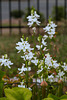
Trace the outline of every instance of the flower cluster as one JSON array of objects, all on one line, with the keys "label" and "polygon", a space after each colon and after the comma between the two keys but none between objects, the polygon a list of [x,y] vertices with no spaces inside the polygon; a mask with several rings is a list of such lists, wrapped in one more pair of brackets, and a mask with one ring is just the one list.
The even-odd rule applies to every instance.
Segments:
[{"label": "flower cluster", "polygon": [[23,37],[22,39],[21,37],[21,42],[16,43],[17,47],[16,48],[18,51],[19,54],[22,50],[25,54],[25,52],[29,52],[35,48],[30,48],[30,43],[29,45],[28,41],[24,41]]},{"label": "flower cluster", "polygon": [[[24,59],[22,60],[29,62],[30,60],[30,62],[35,64],[36,66],[38,64],[38,60],[36,56],[35,58],[35,53],[31,52],[35,49],[33,48],[31,48],[31,47],[27,40],[24,41],[24,38],[21,38],[21,42],[16,43],[16,45],[18,45],[16,48],[18,51],[19,54],[22,50],[23,54],[24,55],[20,57]],[[22,68],[18,68],[19,72],[20,70],[19,74],[20,74],[24,71],[30,71],[31,69],[31,68],[27,66],[27,68],[25,67],[24,69],[25,63],[24,65],[23,63]]]},{"label": "flower cluster", "polygon": [[55,28],[58,26],[54,24],[53,21],[50,21],[45,28],[43,28],[45,32],[47,32],[48,33],[50,38],[52,38],[55,33]]},{"label": "flower cluster", "polygon": [[7,60],[7,54],[6,54],[1,57],[3,58],[0,58],[0,66],[8,66],[6,67],[11,68],[11,67],[9,66],[14,64],[12,63],[11,62],[8,58]]},{"label": "flower cluster", "polygon": [[[57,63],[57,61],[52,59],[52,58],[49,53],[45,54],[44,60],[42,60],[39,65],[39,70],[37,71],[37,74],[40,74],[40,80],[41,78],[45,78],[45,80],[50,82],[56,82],[59,81],[59,79],[62,79],[62,81],[67,70],[65,70],[67,67],[66,64],[64,64],[65,66],[62,66],[61,64]],[[43,72],[45,72],[47,74],[47,77],[43,77]],[[64,68],[64,71],[62,71],[62,68]],[[60,67],[61,66],[61,67]],[[46,71],[46,72],[45,71]]]},{"label": "flower cluster", "polygon": [[30,27],[34,25],[32,24],[40,25],[40,22],[38,20],[40,17],[41,16],[37,14],[37,12],[32,10],[31,13],[31,15],[27,17],[28,21],[29,28]]},{"label": "flower cluster", "polygon": [[33,25],[38,25],[39,26],[41,22],[39,21],[40,15],[36,14],[38,13],[32,9],[31,11],[31,15],[27,17],[28,21],[28,24],[26,24],[30,27],[34,27],[32,29],[35,34],[36,32],[36,27]]}]

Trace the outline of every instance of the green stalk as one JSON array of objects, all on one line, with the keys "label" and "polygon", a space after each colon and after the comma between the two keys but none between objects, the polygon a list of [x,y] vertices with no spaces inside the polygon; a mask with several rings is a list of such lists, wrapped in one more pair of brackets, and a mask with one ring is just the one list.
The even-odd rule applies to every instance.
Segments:
[{"label": "green stalk", "polygon": [[62,96],[63,92],[63,83],[62,83],[58,85],[58,97]]},{"label": "green stalk", "polygon": [[[26,86],[28,89],[28,70],[26,72]],[[26,60],[26,68],[28,69],[27,62]]]}]

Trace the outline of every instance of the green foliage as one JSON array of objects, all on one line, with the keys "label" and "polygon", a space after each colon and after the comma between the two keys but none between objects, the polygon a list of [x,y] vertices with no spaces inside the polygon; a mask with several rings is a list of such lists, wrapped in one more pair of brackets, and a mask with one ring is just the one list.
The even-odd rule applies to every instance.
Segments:
[{"label": "green foliage", "polygon": [[11,11],[11,16],[15,18],[21,18],[24,14],[24,13],[21,9],[20,11],[18,10],[15,10]]},{"label": "green foliage", "polygon": [[59,98],[62,100],[67,100],[67,95],[64,95]]},{"label": "green foliage", "polygon": [[67,99],[60,99],[63,100],[67,100]]},{"label": "green foliage", "polygon": [[4,72],[0,70],[0,81],[2,81],[2,77],[3,77],[5,73]]},{"label": "green foliage", "polygon": [[[45,20],[44,15],[38,11],[36,10],[38,15],[40,15],[40,17],[39,21],[44,22]],[[31,9],[33,8],[30,8],[29,12],[27,8],[27,12],[25,14],[24,21],[28,22],[27,21],[27,18],[30,14],[31,16]]]},{"label": "green foliage", "polygon": [[[47,99],[43,99],[46,100],[67,100],[67,95],[64,95],[60,97],[58,97],[52,94],[49,94]],[[52,99],[49,99],[50,98]]]},{"label": "green foliage", "polygon": [[0,98],[0,100],[30,100],[32,96],[32,95],[31,91],[26,88],[22,88],[14,87],[16,88],[9,89],[5,89],[5,92],[6,98]]},{"label": "green foliage", "polygon": [[4,84],[2,80],[2,76],[3,77],[5,73],[4,72],[0,70],[0,97],[4,96],[3,95],[3,88]]},{"label": "green foliage", "polygon": [[3,97],[1,98],[0,99],[1,100],[9,100],[7,98]]},{"label": "green foliage", "polygon": [[57,19],[56,18],[56,6],[54,6],[52,12],[52,14],[53,20],[58,20],[56,21],[62,20],[60,19],[64,18],[64,7],[62,6],[58,6],[57,9]]},{"label": "green foliage", "polygon": [[3,88],[4,84],[3,81],[0,81],[0,97],[3,97]]},{"label": "green foliage", "polygon": [[44,98],[46,99],[42,99],[45,100],[55,100],[51,98]]},{"label": "green foliage", "polygon": [[49,93],[48,98],[53,98],[54,100],[58,100],[60,98],[52,94],[50,94]]}]

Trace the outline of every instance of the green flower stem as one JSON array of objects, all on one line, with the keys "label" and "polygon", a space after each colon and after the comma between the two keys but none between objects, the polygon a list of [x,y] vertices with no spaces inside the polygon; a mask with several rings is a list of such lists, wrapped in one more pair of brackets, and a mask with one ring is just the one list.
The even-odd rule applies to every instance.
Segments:
[{"label": "green flower stem", "polygon": [[[26,71],[26,86],[28,89],[28,71]],[[26,67],[28,70],[28,65],[26,60]]]},{"label": "green flower stem", "polygon": [[63,83],[60,83],[58,86],[58,97],[62,96],[63,92]]},{"label": "green flower stem", "polygon": [[46,96],[46,87],[44,86],[42,86],[42,98],[43,100]]}]

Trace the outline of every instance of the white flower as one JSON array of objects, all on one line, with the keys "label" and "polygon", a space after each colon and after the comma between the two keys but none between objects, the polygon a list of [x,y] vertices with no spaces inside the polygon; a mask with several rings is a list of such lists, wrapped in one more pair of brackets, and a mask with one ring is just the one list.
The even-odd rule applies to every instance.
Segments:
[{"label": "white flower", "polygon": [[51,34],[50,33],[49,38],[52,39],[53,35]]},{"label": "white flower", "polygon": [[46,31],[44,32],[50,32],[48,31],[52,28],[47,25],[45,28],[42,28]]},{"label": "white flower", "polygon": [[31,62],[35,64],[37,67],[38,62],[38,58],[37,60],[35,56],[34,60],[31,60]]},{"label": "white flower", "polygon": [[27,71],[27,68],[24,68],[25,64],[24,65],[23,63],[22,68],[18,68],[19,72],[20,71],[19,73],[20,75],[23,71]]},{"label": "white flower", "polygon": [[40,83],[41,83],[41,80],[37,78],[37,82]]},{"label": "white flower", "polygon": [[38,74],[43,71],[43,66],[41,66],[41,69],[37,71],[37,75]]},{"label": "white flower", "polygon": [[61,79],[64,74],[65,76],[65,73],[64,72],[59,70],[59,71],[58,75]]},{"label": "white flower", "polygon": [[45,44],[48,42],[44,42],[44,39],[42,37],[42,43],[44,46],[48,46]]},{"label": "white flower", "polygon": [[50,67],[48,66],[47,68],[49,72],[50,68]]},{"label": "white flower", "polygon": [[55,69],[59,67],[59,63],[58,65],[57,61],[54,60],[53,62],[53,66]]},{"label": "white flower", "polygon": [[31,67],[29,67],[28,66],[27,71],[31,71]]},{"label": "white flower", "polygon": [[29,87],[28,89],[31,91],[33,90]]},{"label": "white flower", "polygon": [[55,22],[54,24],[52,20],[51,23],[51,27],[54,28],[58,26],[56,24],[55,26]]},{"label": "white flower", "polygon": [[48,33],[50,38],[52,38],[55,33],[55,28],[58,26],[54,24],[52,20],[49,24],[46,24],[48,25],[44,28],[43,28],[45,32],[47,32]]},{"label": "white flower", "polygon": [[21,59],[22,57],[24,61],[26,61],[26,57],[25,56],[21,56]]},{"label": "white flower", "polygon": [[20,51],[26,52],[27,50],[29,52],[35,48],[31,48],[29,43],[26,41],[24,41],[21,37],[21,42],[16,43],[16,45],[19,45],[15,48],[18,50],[18,54]]},{"label": "white flower", "polygon": [[50,82],[54,82],[54,76],[52,75],[49,76],[48,74],[48,81]]},{"label": "white flower", "polygon": [[18,85],[18,87],[19,87],[22,88],[20,87],[25,88],[25,85]]},{"label": "white flower", "polygon": [[34,53],[30,52],[29,53],[25,53],[24,52],[25,56],[21,56],[21,58],[23,58],[25,60],[30,60],[34,57]]},{"label": "white flower", "polygon": [[36,47],[39,51],[43,46],[44,45],[38,46],[40,45],[36,45]]},{"label": "white flower", "polygon": [[25,87],[25,86],[24,84],[23,86],[24,82],[19,82],[22,84],[17,86],[20,87],[26,88]]},{"label": "white flower", "polygon": [[35,10],[33,14],[31,12],[31,15],[27,17],[28,21],[28,24],[30,28],[35,22],[37,25],[40,25],[40,22],[38,20],[40,17],[36,12]]},{"label": "white flower", "polygon": [[19,74],[20,74],[25,71],[30,71],[31,69],[31,67],[25,68],[24,69],[25,63],[24,65],[23,63],[22,68],[18,68],[19,72],[20,70]]},{"label": "white flower", "polygon": [[41,16],[37,14],[35,10],[34,12],[34,16],[39,19],[40,17]]},{"label": "white flower", "polygon": [[0,65],[3,66],[1,65],[6,66],[9,68],[12,68],[9,66],[14,64],[12,63],[10,63],[12,62],[8,59],[4,57],[6,56],[2,56],[2,58],[0,58]]},{"label": "white flower", "polygon": [[46,35],[43,36],[44,40],[45,40],[49,37]]},{"label": "white flower", "polygon": [[35,34],[36,30],[36,27],[33,27],[32,29],[34,32]]},{"label": "white flower", "polygon": [[64,68],[64,71],[67,71],[67,66],[65,62],[64,65],[61,67]]},{"label": "white flower", "polygon": [[45,54],[46,57],[45,58],[45,64],[48,66],[52,66],[52,57],[50,57],[49,53]]}]

